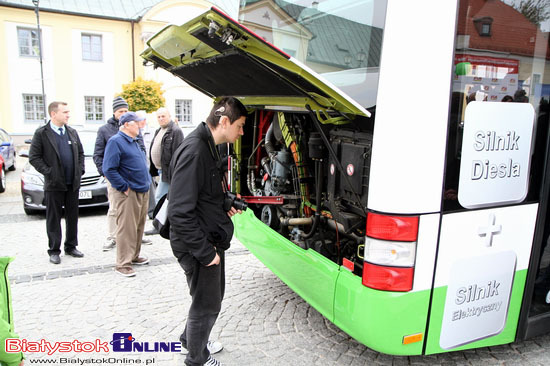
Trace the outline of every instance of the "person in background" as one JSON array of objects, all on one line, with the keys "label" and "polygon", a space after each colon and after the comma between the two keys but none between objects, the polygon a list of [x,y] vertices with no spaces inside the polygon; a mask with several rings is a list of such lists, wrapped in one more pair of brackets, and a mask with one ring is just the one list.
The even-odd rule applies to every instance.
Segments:
[{"label": "person in background", "polygon": [[77,131],[68,126],[70,112],[65,102],[53,101],[48,107],[50,121],[36,130],[33,136],[29,152],[29,163],[44,176],[44,191],[46,210],[46,227],[49,247],[48,252],[51,264],[60,264],[60,250],[62,237],[61,222],[62,210],[65,209],[66,232],[64,246],[65,254],[79,258],[85,255],[77,249],[78,243],[78,218],[79,190],[82,176],[84,172],[84,152]]},{"label": "person in background", "polygon": [[[145,120],[138,122],[140,129],[140,133],[137,138],[140,148],[144,149],[145,155],[148,158],[151,143],[153,138],[153,132],[149,127],[147,123],[147,117],[145,111],[137,111],[136,113],[139,117],[143,117]],[[148,209],[147,211],[148,217],[152,219],[155,206],[155,201],[156,183],[151,179],[151,184],[149,190]],[[147,245],[151,245],[152,243],[151,239],[142,238],[142,244]],[[150,160],[146,159],[148,168],[149,168],[149,161]]]},{"label": "person in background", "polygon": [[529,99],[525,90],[521,89],[518,89],[514,94],[514,102],[524,103],[528,103],[529,101]]},{"label": "person in background", "polygon": [[[167,108],[159,108],[156,113],[160,128],[156,130],[150,146],[149,159],[149,170],[152,177],[159,176],[158,186],[156,187],[155,204],[158,203],[162,196],[168,193],[170,185],[171,174],[170,169],[170,163],[175,150],[183,143],[184,136],[182,131],[178,124],[171,120],[170,114]],[[157,228],[154,228],[145,232],[145,235],[152,235],[160,233]]]},{"label": "person in background", "polygon": [[200,124],[183,142],[174,154],[171,164],[171,175],[168,210],[170,221],[170,243],[174,254],[185,273],[192,301],[184,330],[180,337],[181,345],[189,351],[184,362],[188,366],[200,365],[217,366],[222,364],[210,355],[220,351],[223,347],[220,342],[207,340],[220,311],[225,287],[225,270],[224,251],[229,248],[233,232],[233,224],[230,217],[239,212],[232,206],[227,213],[223,206],[226,184],[221,160],[216,145],[235,142],[242,134],[247,115],[246,109],[238,99],[226,96],[214,105],[205,123]]},{"label": "person in background", "polygon": [[139,133],[139,122],[145,119],[132,112],[127,112],[119,118],[120,131],[107,142],[103,164],[105,176],[110,182],[115,191],[114,193],[116,205],[116,223],[117,227],[116,234],[117,251],[115,271],[122,276],[131,277],[136,275],[132,265],[143,265],[149,263],[149,259],[140,255],[142,237],[147,213],[149,188],[151,180],[147,167],[145,155],[142,151],[137,141],[137,137]]}]

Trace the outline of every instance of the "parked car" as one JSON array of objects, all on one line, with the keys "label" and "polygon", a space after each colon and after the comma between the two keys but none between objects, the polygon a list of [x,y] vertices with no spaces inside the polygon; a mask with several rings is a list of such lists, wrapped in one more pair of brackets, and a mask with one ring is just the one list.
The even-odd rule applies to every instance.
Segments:
[{"label": "parked car", "polygon": [[4,160],[1,154],[0,157],[0,193],[4,192],[6,189],[6,185],[7,183]]},{"label": "parked car", "polygon": [[[85,173],[81,180],[81,185],[79,195],[79,207],[108,206],[107,189],[107,182],[105,178],[99,174],[92,158],[93,154],[96,136],[96,131],[82,130],[78,132],[84,150],[85,158]],[[25,213],[29,215],[45,210],[44,193],[43,187],[44,183],[44,176],[36,170],[28,161],[23,169],[21,176],[21,190]],[[19,155],[28,157],[28,151]]]},{"label": "parked car", "polygon": [[12,138],[4,129],[0,128],[0,193],[4,192],[6,188],[6,171],[8,170],[12,171],[16,169],[16,155],[15,146]]},{"label": "parked car", "polygon": [[16,154],[15,145],[12,138],[4,129],[0,128],[0,155],[2,156],[6,166],[8,170],[13,171],[16,169]]}]

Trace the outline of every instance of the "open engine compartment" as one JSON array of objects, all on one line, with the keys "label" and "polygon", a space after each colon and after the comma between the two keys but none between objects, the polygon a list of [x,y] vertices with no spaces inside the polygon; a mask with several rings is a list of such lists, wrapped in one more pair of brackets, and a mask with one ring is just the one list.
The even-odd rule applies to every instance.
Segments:
[{"label": "open engine compartment", "polygon": [[294,112],[258,109],[249,118],[245,127],[245,132],[238,147],[238,165],[234,166],[233,179],[240,193],[261,221],[303,249],[312,249],[340,265],[344,264],[359,276],[362,271],[372,136],[372,118],[359,117],[344,124],[329,124],[313,112]]}]

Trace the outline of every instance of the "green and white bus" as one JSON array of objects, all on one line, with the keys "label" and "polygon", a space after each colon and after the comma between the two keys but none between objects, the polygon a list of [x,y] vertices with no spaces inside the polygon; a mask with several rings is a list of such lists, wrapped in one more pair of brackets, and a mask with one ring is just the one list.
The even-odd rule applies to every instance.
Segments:
[{"label": "green and white bus", "polygon": [[544,250],[549,228],[547,213],[550,190],[550,172],[548,159],[550,75],[549,32],[516,9],[514,0],[431,0],[408,1],[386,0],[242,0],[237,21],[215,8],[182,25],[168,26],[150,39],[142,55],[148,63],[164,69],[215,99],[228,94],[239,98],[250,111],[243,136],[229,151],[230,188],[248,200],[249,210],[235,218],[236,234],[240,241],[283,281],[334,324],[371,349],[394,355],[421,355],[510,343],[550,331],[550,286],[545,277],[549,254]]}]

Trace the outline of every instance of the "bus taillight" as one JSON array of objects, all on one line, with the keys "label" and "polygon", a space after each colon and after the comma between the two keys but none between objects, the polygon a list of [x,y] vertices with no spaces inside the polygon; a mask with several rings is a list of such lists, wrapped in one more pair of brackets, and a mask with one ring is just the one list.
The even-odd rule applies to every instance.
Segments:
[{"label": "bus taillight", "polygon": [[414,266],[416,254],[416,243],[418,235],[418,216],[391,216],[369,213],[366,228],[367,234],[364,253],[364,262],[362,281],[363,285],[375,289],[389,291],[411,291],[414,275]]},{"label": "bus taillight", "polygon": [[418,234],[418,224],[419,216],[390,216],[373,213],[369,213],[367,223],[367,236],[378,239],[398,241],[416,241]]}]

